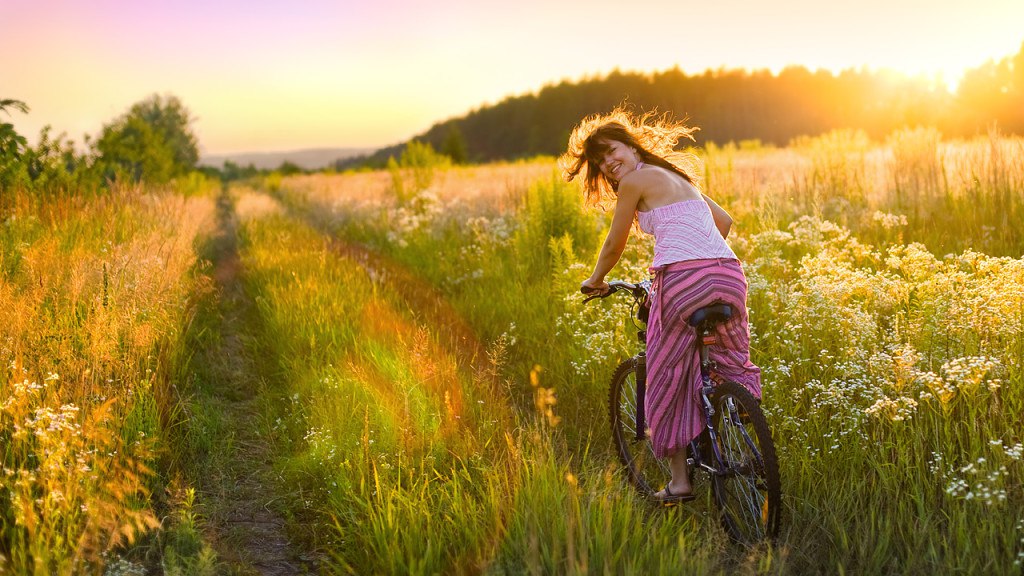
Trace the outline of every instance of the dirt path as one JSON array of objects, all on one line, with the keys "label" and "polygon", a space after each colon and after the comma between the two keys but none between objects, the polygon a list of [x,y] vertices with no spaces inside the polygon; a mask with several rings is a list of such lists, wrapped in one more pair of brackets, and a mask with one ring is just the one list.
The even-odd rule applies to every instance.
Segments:
[{"label": "dirt path", "polygon": [[206,400],[221,419],[221,427],[226,433],[214,442],[201,486],[201,497],[212,543],[221,561],[230,566],[229,573],[283,576],[315,573],[317,563],[314,554],[300,554],[287,537],[284,520],[272,505],[282,497],[283,483],[274,473],[272,466],[273,452],[268,440],[260,435],[258,421],[261,415],[257,401],[258,388],[264,383],[260,375],[252,346],[247,346],[247,340],[259,337],[250,333],[255,315],[254,302],[244,293],[240,277],[242,270],[237,249],[236,218],[231,201],[225,192],[218,200],[219,232],[214,244],[214,276],[219,294],[219,345],[198,353],[208,365],[211,377]]}]

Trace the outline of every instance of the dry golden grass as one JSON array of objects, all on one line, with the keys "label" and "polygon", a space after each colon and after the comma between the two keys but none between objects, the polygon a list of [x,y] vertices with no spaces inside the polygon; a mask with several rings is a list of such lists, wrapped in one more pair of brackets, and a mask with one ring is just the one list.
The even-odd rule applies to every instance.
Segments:
[{"label": "dry golden grass", "polygon": [[[457,202],[479,209],[486,207],[486,211],[507,211],[517,205],[519,195],[538,179],[550,176],[555,168],[553,159],[539,159],[514,163],[499,163],[476,166],[460,166],[438,171],[429,192],[446,203]],[[335,208],[373,205],[392,201],[392,176],[386,171],[374,171],[326,175],[322,174],[293,176],[282,179],[282,186],[288,189],[289,193],[321,205]]]},{"label": "dry golden grass", "polygon": [[0,560],[0,572],[43,574],[77,573],[93,569],[98,556],[160,525],[149,504],[150,469],[166,417],[175,399],[168,397],[167,358],[188,319],[190,297],[206,289],[197,270],[196,240],[210,232],[213,224],[213,201],[208,198],[183,198],[171,193],[143,194],[136,190],[118,190],[109,198],[81,204],[72,199],[58,200],[55,207],[23,199],[12,204],[36,211],[34,216],[15,210],[7,224],[10,234],[24,240],[0,247],[7,261],[0,279],[0,325],[4,326],[0,349],[0,436],[8,440],[0,449],[0,487],[11,499],[0,510],[4,523],[1,535],[11,557]]},{"label": "dry golden grass", "polygon": [[248,186],[238,185],[231,188],[235,204],[235,212],[239,220],[244,223],[271,215],[283,213],[283,208],[279,202],[265,193],[260,193]]}]

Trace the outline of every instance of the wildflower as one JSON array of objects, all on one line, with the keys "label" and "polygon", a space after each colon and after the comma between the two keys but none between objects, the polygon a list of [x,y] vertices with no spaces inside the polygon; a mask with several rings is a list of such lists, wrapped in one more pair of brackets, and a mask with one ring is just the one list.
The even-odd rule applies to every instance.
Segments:
[{"label": "wildflower", "polygon": [[908,225],[908,221],[905,215],[887,213],[880,211],[875,211],[872,216],[872,220],[877,223],[880,223],[883,229],[888,230],[896,227]]},{"label": "wildflower", "polygon": [[529,378],[530,380],[530,385],[535,388],[539,385],[539,375],[543,368],[539,365],[534,365],[530,372]]},{"label": "wildflower", "polygon": [[955,477],[946,487],[945,491],[948,495],[956,497],[969,494],[969,487],[965,481]]},{"label": "wildflower", "polygon": [[914,399],[907,397],[900,397],[895,400],[884,396],[864,411],[866,414],[878,417],[887,417],[892,421],[896,422],[910,419],[917,408],[918,404]]},{"label": "wildflower", "polygon": [[946,380],[931,372],[919,373],[918,378],[931,392],[931,397],[938,399],[941,405],[945,406],[956,396],[956,387],[949,385]]},{"label": "wildflower", "polygon": [[1007,456],[1014,460],[1020,460],[1022,455],[1024,452],[1024,444],[1020,443],[1016,443],[1013,447],[1006,448],[1005,451]]},{"label": "wildflower", "polygon": [[535,394],[535,405],[537,409],[544,417],[546,422],[551,426],[556,426],[560,423],[561,418],[555,414],[553,408],[557,401],[554,388],[546,388],[537,386]]},{"label": "wildflower", "polygon": [[998,360],[984,356],[958,358],[945,363],[942,367],[943,376],[946,381],[953,384],[960,390],[966,392],[976,390],[988,374],[999,365]]}]

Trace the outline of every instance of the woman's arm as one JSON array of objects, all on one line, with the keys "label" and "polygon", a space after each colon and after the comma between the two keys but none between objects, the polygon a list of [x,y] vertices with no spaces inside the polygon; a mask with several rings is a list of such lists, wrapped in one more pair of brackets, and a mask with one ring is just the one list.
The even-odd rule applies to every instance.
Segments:
[{"label": "woman's arm", "polygon": [[723,238],[727,238],[729,231],[730,231],[733,220],[729,214],[708,196],[702,193],[703,198],[710,208],[716,228],[718,229]]},{"label": "woman's arm", "polygon": [[617,198],[612,223],[601,250],[592,275],[582,283],[581,288],[585,291],[603,291],[607,289],[607,284],[603,280],[619,260],[625,248],[641,195],[641,188],[630,180],[621,183],[617,192]]}]

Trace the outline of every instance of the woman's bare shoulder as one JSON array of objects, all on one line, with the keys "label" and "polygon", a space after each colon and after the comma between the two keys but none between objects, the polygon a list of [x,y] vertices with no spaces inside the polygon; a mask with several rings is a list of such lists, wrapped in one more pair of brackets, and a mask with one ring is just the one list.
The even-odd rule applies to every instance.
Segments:
[{"label": "woman's bare shoulder", "polygon": [[620,182],[620,186],[629,183],[629,185],[644,187],[655,185],[665,185],[663,184],[674,182],[677,176],[662,168],[655,166],[645,166],[644,168],[632,171],[624,176]]},{"label": "woman's bare shoulder", "polygon": [[666,169],[655,166],[649,166],[642,169],[631,172],[623,177],[622,184],[628,180],[632,180],[631,184],[638,186],[645,189],[653,188],[668,189],[678,189],[683,193],[687,195],[700,192],[695,187],[681,176]]}]

